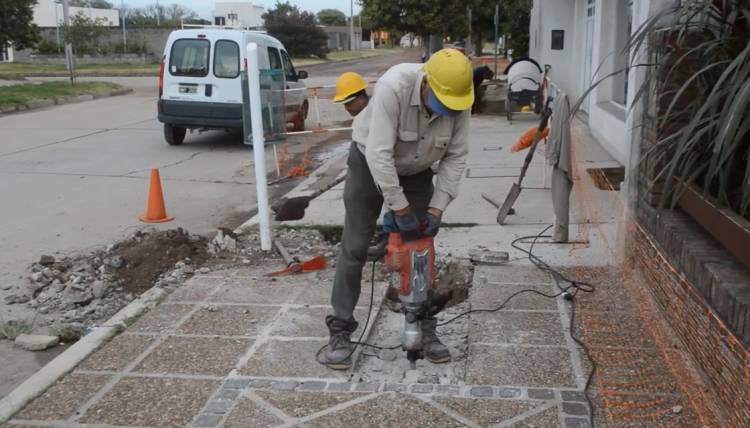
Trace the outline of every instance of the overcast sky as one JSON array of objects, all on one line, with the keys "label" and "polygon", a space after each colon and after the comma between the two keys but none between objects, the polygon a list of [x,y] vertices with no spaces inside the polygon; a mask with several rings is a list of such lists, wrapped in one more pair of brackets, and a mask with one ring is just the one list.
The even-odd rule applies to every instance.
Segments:
[{"label": "overcast sky", "polygon": [[[347,15],[349,15],[350,7],[350,0],[290,0],[290,3],[294,4],[305,10],[316,12],[322,9],[331,8],[339,9]],[[215,3],[215,0],[159,0],[159,3],[164,5],[177,3],[195,10],[200,16],[207,19],[211,19]],[[142,7],[147,5],[156,3],[156,0],[124,0],[125,4],[131,7]],[[271,8],[276,2],[276,0],[253,0],[251,3],[264,6],[267,9]],[[355,16],[359,11],[359,7],[356,0],[354,0],[354,10]],[[116,7],[119,6],[122,0],[110,0]]]}]

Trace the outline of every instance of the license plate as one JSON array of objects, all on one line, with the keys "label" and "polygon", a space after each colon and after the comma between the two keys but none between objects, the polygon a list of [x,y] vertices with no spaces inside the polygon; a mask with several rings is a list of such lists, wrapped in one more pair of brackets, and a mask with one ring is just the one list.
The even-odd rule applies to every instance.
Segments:
[{"label": "license plate", "polygon": [[179,93],[186,94],[196,94],[197,92],[197,87],[188,87],[183,86],[179,87]]}]

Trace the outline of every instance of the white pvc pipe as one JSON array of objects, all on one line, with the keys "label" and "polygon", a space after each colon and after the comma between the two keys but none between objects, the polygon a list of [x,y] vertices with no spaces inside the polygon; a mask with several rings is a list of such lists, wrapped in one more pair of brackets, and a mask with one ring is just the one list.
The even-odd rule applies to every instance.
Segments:
[{"label": "white pvc pipe", "polygon": [[256,43],[248,43],[247,49],[249,96],[255,172],[259,227],[260,228],[261,248],[264,252],[272,250],[270,219],[270,211],[267,185],[265,151],[262,116],[258,47]]}]

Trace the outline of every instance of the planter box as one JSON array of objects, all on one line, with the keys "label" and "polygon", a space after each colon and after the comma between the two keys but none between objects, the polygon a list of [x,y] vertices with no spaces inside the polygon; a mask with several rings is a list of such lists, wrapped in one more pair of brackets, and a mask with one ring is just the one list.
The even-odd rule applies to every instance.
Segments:
[{"label": "planter box", "polygon": [[744,265],[750,269],[750,222],[730,210],[720,207],[712,200],[704,196],[701,191],[692,186],[687,186],[678,201],[678,206],[691,217]]}]

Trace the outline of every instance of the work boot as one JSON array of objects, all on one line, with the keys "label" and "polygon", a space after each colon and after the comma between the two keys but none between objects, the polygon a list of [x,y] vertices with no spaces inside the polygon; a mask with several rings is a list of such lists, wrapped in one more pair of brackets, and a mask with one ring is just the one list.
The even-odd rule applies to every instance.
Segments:
[{"label": "work boot", "polygon": [[449,362],[451,360],[451,356],[449,350],[439,339],[436,333],[437,319],[433,317],[421,319],[421,327],[423,336],[422,341],[423,350],[425,358],[431,362],[436,364]]},{"label": "work boot", "polygon": [[339,370],[348,370],[352,364],[351,356],[354,350],[354,345],[351,341],[351,335],[357,328],[359,324],[355,321],[345,321],[330,315],[325,320],[330,336],[328,345],[326,347],[324,352],[318,356],[318,362],[332,369]]}]

